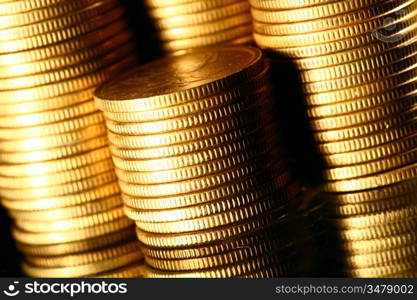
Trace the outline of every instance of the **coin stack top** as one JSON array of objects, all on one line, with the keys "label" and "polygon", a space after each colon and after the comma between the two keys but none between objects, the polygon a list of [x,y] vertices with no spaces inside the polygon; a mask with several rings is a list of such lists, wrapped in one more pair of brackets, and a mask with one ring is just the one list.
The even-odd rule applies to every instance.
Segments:
[{"label": "coin stack top", "polygon": [[1,1],[0,6],[0,191],[1,201],[15,221],[13,232],[18,247],[25,255],[23,270],[29,276],[44,277],[118,276],[141,276],[140,263],[143,257],[134,238],[134,230],[132,222],[124,216],[122,201],[108,146],[103,116],[94,105],[93,92],[97,84],[116,75],[137,61],[135,46],[124,19],[124,9],[117,1],[24,0],[20,1]]},{"label": "coin stack top", "polygon": [[183,53],[186,51],[199,48],[225,44],[240,44],[249,43],[253,40],[252,33],[251,17],[248,2],[245,0],[218,0],[206,1],[202,0],[182,1],[147,0],[145,3],[148,8],[148,13],[156,28],[157,33],[162,49],[169,53]]},{"label": "coin stack top", "polygon": [[113,158],[123,195],[126,214],[136,222],[138,236],[148,266],[146,276],[151,277],[271,277],[287,275],[294,272],[299,249],[292,244],[307,245],[311,242],[305,237],[296,236],[297,221],[288,215],[297,208],[302,189],[292,174],[279,141],[279,129],[274,120],[274,104],[268,79],[268,65],[257,48],[229,46],[194,52],[185,55],[166,58],[137,68],[100,87],[95,94],[97,106],[104,111]]},{"label": "coin stack top", "polygon": [[326,164],[325,175],[325,188],[334,206],[335,212],[334,220],[338,225],[345,252],[344,259],[347,273],[352,276],[365,277],[415,277],[417,270],[415,233],[417,205],[416,200],[417,187],[415,181],[417,174],[415,87],[417,71],[415,62],[417,50],[415,35],[417,1],[385,1],[359,0],[330,2],[308,0],[298,1],[266,1],[250,0],[254,22],[255,40],[259,46],[271,52],[283,54],[297,66],[302,81],[306,107],[317,146]]}]

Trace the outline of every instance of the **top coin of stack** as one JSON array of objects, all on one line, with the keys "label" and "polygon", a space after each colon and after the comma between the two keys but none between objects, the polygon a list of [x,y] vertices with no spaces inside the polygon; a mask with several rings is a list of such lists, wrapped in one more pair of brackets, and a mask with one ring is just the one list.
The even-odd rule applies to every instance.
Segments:
[{"label": "top coin of stack", "polygon": [[134,239],[134,230],[130,221],[124,216],[120,194],[109,150],[102,113],[97,110],[92,99],[96,85],[124,70],[137,61],[132,35],[123,19],[124,9],[116,0],[89,0],[83,1],[57,0],[0,1],[0,195],[3,203],[15,221],[13,232],[19,248],[25,255],[24,271],[30,276],[41,277],[72,277],[97,275],[138,276],[141,271],[137,264],[142,256]]},{"label": "top coin of stack", "polygon": [[213,0],[209,1],[201,0],[146,0],[145,2],[149,9],[149,14],[155,24],[162,49],[167,52],[174,53],[181,53],[188,50],[222,44],[240,44],[252,42],[252,26],[248,0]]},{"label": "top coin of stack", "polygon": [[95,94],[97,106],[104,111],[109,134],[112,154],[123,195],[126,214],[136,222],[137,232],[148,266],[147,277],[271,277],[292,274],[297,250],[292,243],[308,243],[306,235],[301,242],[295,235],[296,222],[288,217],[288,212],[296,207],[301,190],[300,185],[294,178],[287,163],[278,135],[279,130],[274,120],[274,106],[268,74],[269,67],[263,58],[260,50],[249,47],[228,46],[166,58],[137,68],[99,88]]},{"label": "top coin of stack", "polygon": [[250,0],[254,22],[255,40],[262,48],[285,55],[298,67],[303,84],[307,109],[317,145],[326,163],[325,175],[327,191],[334,204],[344,248],[348,274],[355,276],[376,277],[417,276],[417,245],[416,241],[417,199],[416,103],[417,71],[416,57],[417,0],[378,1],[374,0],[329,1],[301,0],[264,1]]}]

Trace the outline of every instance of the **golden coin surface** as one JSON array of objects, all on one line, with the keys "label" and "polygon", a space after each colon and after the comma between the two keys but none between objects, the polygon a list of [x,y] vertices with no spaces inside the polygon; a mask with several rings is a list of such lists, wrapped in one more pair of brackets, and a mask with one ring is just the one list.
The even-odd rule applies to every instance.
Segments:
[{"label": "golden coin surface", "polygon": [[155,24],[157,28],[162,29],[191,26],[199,24],[211,22],[219,20],[228,17],[236,15],[245,14],[250,14],[249,5],[246,1],[239,1],[229,5],[218,7],[207,11],[196,13],[191,14],[193,15],[185,15],[175,16],[167,18],[162,18],[155,20]]},{"label": "golden coin surface", "polygon": [[200,37],[207,35],[212,34],[219,32],[239,26],[243,26],[251,23],[252,19],[249,14],[241,14],[243,15],[238,15],[212,22],[198,25],[161,30],[158,34],[163,41],[167,41],[181,39],[188,39]]},{"label": "golden coin surface", "polygon": [[105,2],[99,2],[94,5],[84,8],[75,12],[70,12],[69,14],[63,15],[56,19],[47,19],[40,22],[34,23],[27,25],[4,29],[1,29],[1,36],[0,40],[4,41],[11,40],[21,39],[43,34],[48,34],[52,31],[61,30],[87,20],[98,16],[107,12],[107,11],[115,6],[116,1],[109,1]]},{"label": "golden coin surface", "polygon": [[132,221],[124,217],[112,222],[70,231],[37,233],[24,231],[17,228],[18,227],[13,227],[12,232],[15,239],[20,242],[25,244],[36,245],[49,245],[61,243],[65,243],[77,241],[101,236],[106,234],[115,232],[132,226]]},{"label": "golden coin surface", "polygon": [[22,211],[28,210],[33,211],[52,210],[87,204],[98,199],[120,194],[120,190],[116,181],[107,183],[85,190],[80,193],[71,194],[59,197],[31,199],[11,199],[5,198],[1,199],[2,204],[9,209],[13,210]]},{"label": "golden coin surface", "polygon": [[23,263],[22,266],[23,271],[28,275],[34,277],[58,277],[65,278],[78,277],[92,275],[103,272],[108,271],[112,269],[116,269],[120,267],[140,261],[143,257],[142,252],[137,251],[112,258],[95,263],[88,264],[70,267],[53,267],[55,268],[36,267],[31,265],[26,262]]},{"label": "golden coin surface", "polygon": [[[196,13],[200,12],[204,12],[221,6],[225,6],[234,3],[239,2],[239,0],[214,0],[209,2],[205,1],[191,1],[188,3],[179,3],[175,5],[163,6],[164,1],[160,1],[159,3],[155,3],[157,6],[149,11],[150,17],[157,18],[178,17],[180,15],[187,15]],[[150,1],[146,1],[148,5]],[[158,5],[161,3],[161,6]]]},{"label": "golden coin surface", "polygon": [[26,255],[33,256],[56,256],[80,253],[113,245],[124,241],[131,240],[134,236],[135,230],[133,226],[129,226],[131,227],[110,233],[104,234],[100,236],[93,238],[82,240],[66,243],[60,243],[48,245],[30,245],[21,243],[17,243],[16,247]]},{"label": "golden coin surface", "polygon": [[[224,90],[228,87],[257,74],[262,67],[261,51],[250,47],[225,47],[218,50],[195,52],[181,56],[170,57],[136,68],[113,81],[99,88],[95,93],[96,102],[99,108],[104,111],[132,111],[131,107],[141,107],[142,99],[174,99],[190,99],[195,100],[204,95],[208,96],[213,94],[217,91]],[[227,69],[223,68],[226,62],[233,67]],[[165,79],[163,84],[158,81],[163,74]]]},{"label": "golden coin surface", "polygon": [[119,245],[111,246],[107,248],[97,250],[85,253],[70,255],[59,256],[51,257],[45,257],[27,256],[25,259],[31,264],[35,266],[51,268],[60,267],[65,267],[76,266],[95,263],[115,257],[120,256],[127,253],[135,252],[139,252],[139,243],[136,241],[128,241]]},{"label": "golden coin surface", "polygon": [[59,43],[68,39],[72,39],[114,22],[118,21],[124,13],[123,9],[118,10],[114,10],[91,19],[86,22],[76,24],[73,26],[60,30],[52,31],[45,35],[37,35],[22,39],[0,41],[0,53],[4,54],[17,52],[46,46],[56,43]]},{"label": "golden coin surface", "polygon": [[116,195],[108,198],[100,199],[80,205],[50,210],[24,211],[9,210],[10,216],[16,219],[36,221],[55,220],[88,216],[89,215],[103,212],[114,208],[121,205],[122,200],[120,195]]}]

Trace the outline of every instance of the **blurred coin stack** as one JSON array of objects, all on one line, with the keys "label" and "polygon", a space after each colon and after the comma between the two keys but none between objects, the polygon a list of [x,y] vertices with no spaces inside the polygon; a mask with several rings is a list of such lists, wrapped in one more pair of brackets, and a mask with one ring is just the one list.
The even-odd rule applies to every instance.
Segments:
[{"label": "blurred coin stack", "polygon": [[17,1],[0,1],[0,195],[3,203],[15,221],[13,232],[19,248],[25,255],[24,273],[37,277],[125,276],[138,276],[142,273],[139,265],[142,255],[138,248],[132,222],[124,216],[121,197],[109,150],[103,116],[95,107],[93,99],[94,88],[103,81],[119,73],[137,60],[131,32],[127,28],[123,19],[124,9],[114,0],[101,1],[97,0],[74,1],[56,0],[21,0]]},{"label": "blurred coin stack", "polygon": [[278,137],[279,130],[274,120],[274,106],[268,74],[269,68],[257,48],[229,46],[169,57],[137,68],[99,88],[95,94],[97,106],[104,111],[113,157],[123,196],[126,214],[136,222],[137,234],[147,265],[146,277],[272,277],[290,275],[294,270],[295,260],[302,261],[305,256],[297,255],[295,243],[307,243],[311,235],[296,236],[297,221],[289,217],[291,210],[297,207],[301,190],[300,184],[295,180],[289,168]]},{"label": "blurred coin stack", "polygon": [[213,0],[209,1],[203,0],[146,0],[145,3],[149,7],[148,14],[153,21],[156,28],[161,47],[165,52],[172,53],[182,53],[188,50],[216,45],[227,44],[241,44],[253,42],[252,31],[252,21],[250,13],[250,7],[247,0]]},{"label": "blurred coin stack", "polygon": [[307,110],[316,143],[326,165],[324,172],[325,186],[335,210],[335,220],[338,225],[343,251],[347,275],[361,277],[417,276],[417,245],[416,241],[417,219],[417,166],[416,105],[417,5],[416,1],[348,0],[338,1],[298,0],[262,1],[250,0],[254,22],[255,40],[258,45],[269,52],[285,57],[295,64],[300,73]]}]

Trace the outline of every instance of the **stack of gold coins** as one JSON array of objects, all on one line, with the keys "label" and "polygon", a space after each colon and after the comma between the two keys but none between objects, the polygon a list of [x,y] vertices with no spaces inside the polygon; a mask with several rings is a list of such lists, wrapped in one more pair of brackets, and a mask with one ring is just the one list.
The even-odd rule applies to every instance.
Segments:
[{"label": "stack of gold coins", "polygon": [[245,0],[213,0],[209,1],[203,0],[146,0],[145,3],[149,8],[148,12],[155,25],[159,41],[163,50],[169,53],[182,53],[188,50],[216,45],[227,44],[241,44],[253,42],[252,31],[252,22],[249,3]]},{"label": "stack of gold coins", "polygon": [[335,208],[335,220],[339,227],[347,275],[362,277],[417,276],[417,245],[416,241],[417,219],[417,191],[416,86],[417,80],[416,56],[417,0],[398,0],[392,1],[370,0],[331,1],[299,0],[264,1],[250,0],[254,22],[255,40],[260,47],[291,60],[299,70],[308,114],[316,143],[325,163],[325,189]]},{"label": "stack of gold coins", "polygon": [[116,276],[137,276],[141,274],[140,263],[142,255],[135,240],[134,225],[124,215],[120,193],[109,149],[103,115],[96,109],[93,99],[94,87],[137,61],[131,32],[127,28],[123,18],[124,10],[116,0],[87,0],[83,1],[61,0],[0,1],[0,195],[3,203],[15,221],[13,232],[19,248],[25,255],[23,270],[28,275],[38,277]]},{"label": "stack of gold coins", "polygon": [[[146,277],[272,277],[292,274],[295,260],[301,261],[303,257],[298,256],[294,244],[301,241],[295,237],[296,220],[289,215],[298,205],[301,187],[292,174],[278,136],[279,129],[274,119],[274,107],[268,75],[269,67],[258,48],[227,46],[170,57],[136,68],[99,88],[95,93],[97,106],[104,111],[113,157],[123,196],[126,214],[136,222],[137,233],[147,265]],[[308,235],[302,238],[307,242]]]}]

